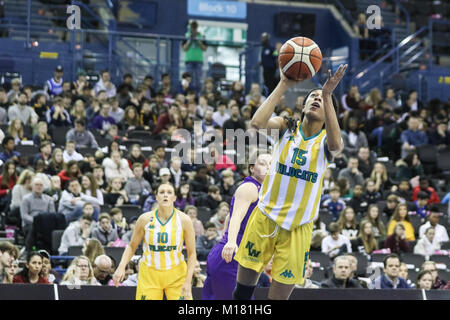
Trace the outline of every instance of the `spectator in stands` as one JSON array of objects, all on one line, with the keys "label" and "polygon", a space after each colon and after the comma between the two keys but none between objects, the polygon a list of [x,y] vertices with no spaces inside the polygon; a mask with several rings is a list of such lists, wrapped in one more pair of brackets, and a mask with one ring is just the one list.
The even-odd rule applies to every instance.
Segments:
[{"label": "spectator in stands", "polygon": [[408,276],[408,268],[406,264],[407,263],[401,262],[400,267],[399,273],[399,277],[405,279],[407,283],[410,287],[411,288],[415,288],[416,286],[416,284],[409,279]]},{"label": "spectator in stands", "polygon": [[116,207],[112,209],[111,210],[109,214],[111,217],[111,223],[112,227],[116,230],[119,237],[120,239],[123,236],[128,228],[127,222],[125,217],[123,217],[123,213],[121,209]]},{"label": "spectator in stands", "polygon": [[226,202],[221,202],[218,207],[216,213],[213,215],[209,221],[215,225],[218,235],[218,239],[221,239],[225,231],[227,217],[229,213],[229,204]]},{"label": "spectator in stands", "polygon": [[421,191],[428,193],[430,197],[427,203],[429,205],[435,203],[440,203],[440,199],[436,192],[434,188],[429,185],[429,180],[425,177],[421,177],[419,180],[419,186],[415,187],[413,190],[413,194],[411,198],[411,201],[415,201],[418,197],[418,193]]},{"label": "spectator in stands", "polygon": [[190,30],[186,34],[187,41],[183,39],[182,48],[186,53],[186,69],[192,76],[192,86],[197,92],[200,91],[201,85],[203,62],[203,51],[206,51],[207,46],[203,36],[198,32],[198,25],[197,21],[192,21],[190,24]]},{"label": "spectator in stands", "polygon": [[81,192],[89,196],[96,198],[98,201],[98,204],[94,205],[100,210],[100,205],[101,207],[104,203],[103,193],[102,192],[97,184],[96,180],[93,174],[91,173],[87,173],[82,176],[81,181]]},{"label": "spectator in stands", "polygon": [[[169,109],[169,106],[165,103],[164,98],[164,93],[160,91],[156,94],[156,95],[154,99],[155,102],[151,105],[151,111],[153,115],[157,118],[164,113]],[[156,125],[156,119],[154,122],[155,122]]]},{"label": "spectator in stands", "polygon": [[10,268],[14,260],[18,258],[19,254],[19,251],[14,245],[7,241],[2,241],[0,244],[0,284],[5,283],[13,283],[13,276],[7,273],[6,268]]},{"label": "spectator in stands", "polygon": [[407,154],[405,158],[398,160],[395,165],[397,169],[395,179],[398,181],[405,180],[409,180],[415,177],[424,175],[424,169],[422,165],[416,152],[412,152]]},{"label": "spectator in stands", "polygon": [[69,112],[65,109],[65,106],[61,97],[56,97],[53,101],[53,105],[46,113],[46,120],[48,124],[52,127],[56,127],[71,126],[72,124]]},{"label": "spectator in stands", "polygon": [[349,201],[348,200],[346,205],[353,208],[356,214],[361,216],[362,215],[366,212],[368,206],[368,202],[366,200],[364,196],[363,189],[363,187],[359,185],[355,185],[352,195],[351,199]]},{"label": "spectator in stands", "polygon": [[215,165],[213,168],[214,173],[216,173],[221,170],[226,169],[232,170],[234,173],[237,169],[237,168],[233,161],[233,160],[224,153],[222,148],[217,148],[214,144],[210,144],[209,147],[210,158],[206,157],[206,161],[210,160],[210,159],[214,161],[214,162],[207,162],[207,166],[214,163]]},{"label": "spectator in stands", "polygon": [[35,167],[40,159],[41,160],[42,160],[45,165],[44,169],[45,168],[47,167],[51,159],[52,151],[51,142],[49,141],[43,141],[40,145],[39,149],[41,149],[39,153],[34,155],[33,164]]},{"label": "spectator in stands", "polygon": [[361,287],[358,281],[350,278],[351,271],[349,259],[345,256],[339,256],[334,259],[333,266],[333,276],[329,279],[321,283],[321,288],[361,288]]},{"label": "spectator in stands", "polygon": [[177,199],[174,204],[175,207],[182,211],[184,211],[185,207],[189,206],[193,206],[195,202],[194,198],[191,196],[190,189],[190,185],[187,181],[182,183],[181,183],[179,188],[177,190]]},{"label": "spectator in stands", "polygon": [[223,128],[224,130],[229,129],[236,130],[241,129],[245,131],[246,127],[245,123],[240,116],[240,109],[238,105],[234,105],[229,109],[231,109],[230,116],[230,118],[226,120],[223,124]]},{"label": "spectator in stands", "polygon": [[117,230],[112,227],[110,214],[106,213],[102,213],[99,217],[99,222],[96,228],[92,229],[92,238],[99,240],[103,246],[111,246],[119,237]]},{"label": "spectator in stands", "polygon": [[379,162],[375,163],[375,164],[370,176],[370,179],[375,182],[375,190],[380,192],[381,193],[384,191],[389,190],[391,184],[389,180],[387,170],[385,165]]},{"label": "spectator in stands", "polygon": [[332,220],[337,221],[340,212],[346,207],[345,203],[340,197],[340,189],[337,187],[332,187],[329,193],[330,197],[330,198],[326,200],[322,203],[322,207],[328,210],[328,212],[332,214],[334,219]]},{"label": "spectator in stands", "polygon": [[356,218],[354,210],[350,207],[346,207],[340,214],[339,218],[337,222],[338,225],[340,230],[340,233],[350,240],[355,240],[357,237],[359,229],[359,226],[357,222],[356,223]]},{"label": "spectator in stands", "polygon": [[107,102],[105,102],[101,104],[100,113],[93,119],[92,126],[93,129],[99,130],[100,133],[103,134],[108,131],[109,127],[112,125],[116,124],[116,123],[113,117],[109,116],[109,111],[110,113],[111,105]]},{"label": "spectator in stands", "polygon": [[76,100],[71,110],[70,111],[70,115],[71,123],[75,123],[76,120],[82,120],[86,121],[86,117],[87,118],[85,106],[83,100],[79,99],[77,100]]},{"label": "spectator in stands", "polygon": [[221,127],[223,127],[225,121],[229,119],[230,119],[230,115],[228,114],[226,102],[224,100],[220,100],[218,101],[216,110],[218,110],[213,113],[212,119]]},{"label": "spectator in stands", "polygon": [[410,288],[405,279],[399,277],[400,263],[401,263],[398,255],[394,254],[389,254],[384,260],[384,266],[383,270],[384,274],[379,277],[374,279],[370,287],[372,289],[406,289]]},{"label": "spectator in stands", "polygon": [[394,228],[398,222],[399,222],[404,225],[406,234],[406,237],[407,241],[415,241],[414,229],[410,221],[410,219],[408,213],[407,205],[403,203],[399,204],[398,204],[392,217],[388,225],[388,229],[387,232],[388,236],[394,233]]},{"label": "spectator in stands", "polygon": [[66,141],[64,153],[63,151],[63,159],[65,163],[68,163],[70,161],[80,161],[84,159],[82,155],[75,150],[76,143],[74,142],[76,141]]},{"label": "spectator in stands", "polygon": [[45,250],[39,250],[38,253],[41,254],[42,258],[42,269],[40,275],[42,277],[47,280],[50,284],[59,284],[61,279],[61,275],[52,269],[51,262],[51,258],[49,253]]},{"label": "spectator in stands", "polygon": [[127,131],[128,132],[134,130],[139,130],[143,129],[140,124],[140,120],[139,115],[136,109],[133,105],[128,105],[124,112],[124,116],[122,121],[119,125],[122,129],[126,129]]},{"label": "spectator in stands", "polygon": [[85,119],[76,119],[75,122],[75,127],[69,130],[66,134],[66,141],[74,141],[76,148],[88,147],[93,148],[98,148],[98,144],[93,134],[86,129]]},{"label": "spectator in stands", "polygon": [[408,94],[408,98],[407,99],[404,103],[402,109],[403,112],[405,113],[413,111],[418,111],[422,109],[423,107],[422,103],[418,100],[418,94],[417,90],[410,90]]},{"label": "spectator in stands", "polygon": [[[96,258],[101,255],[104,255],[105,253],[104,249],[100,241],[94,238],[90,238],[84,243],[82,251],[82,255],[87,256],[91,264],[93,264]],[[92,232],[92,228],[91,226],[91,230]]]},{"label": "spectator in stands", "polygon": [[107,181],[109,181],[115,177],[120,177],[124,183],[127,179],[133,177],[133,173],[129,167],[128,160],[121,158],[121,155],[119,151],[113,151],[110,153],[110,157],[103,159],[102,165],[105,169],[105,176]]},{"label": "spectator in stands", "polygon": [[148,99],[152,99],[155,97],[156,93],[156,91],[153,86],[154,82],[154,79],[152,75],[148,74],[149,75],[146,75],[143,81],[143,83],[146,87],[147,89],[146,94],[146,98]]},{"label": "spectator in stands", "polygon": [[71,264],[68,268],[62,280],[61,285],[75,286],[84,285],[99,285],[94,275],[93,269],[88,257],[81,255],[72,260]]},{"label": "spectator in stands", "polygon": [[361,222],[359,233],[358,237],[355,240],[351,241],[352,245],[352,252],[360,252],[365,253],[369,255],[374,251],[378,249],[378,244],[374,236],[373,230],[373,226],[371,222],[367,220]]},{"label": "spectator in stands", "polygon": [[184,212],[189,216],[193,224],[195,232],[196,237],[200,236],[204,234],[204,230],[203,223],[199,220],[197,218],[198,211],[196,207],[192,205],[186,205],[185,209],[184,207]]},{"label": "spectator in stands", "polygon": [[212,210],[216,210],[219,204],[222,200],[222,196],[221,196],[219,187],[215,185],[210,185],[208,188],[208,194],[202,197],[197,198],[196,201],[196,206],[201,206],[208,207]]},{"label": "spectator in stands", "polygon": [[41,276],[40,275],[42,268],[43,259],[41,255],[37,252],[31,252],[27,255],[26,264],[24,267],[21,272],[20,272],[14,276],[13,283],[34,284],[49,284],[48,280]]},{"label": "spectator in stands", "polygon": [[177,157],[172,157],[170,161],[170,166],[169,168],[171,176],[170,181],[175,187],[177,189],[183,183],[188,181],[188,176],[183,172],[181,168],[182,162],[181,158]]},{"label": "spectator in stands", "polygon": [[324,173],[323,180],[323,185],[322,189],[324,194],[325,195],[329,194],[330,190],[335,186],[335,182],[333,176],[333,174],[330,168],[327,168]]},{"label": "spectator in stands", "polygon": [[116,123],[120,123],[123,119],[125,112],[119,105],[119,101],[118,99],[114,97],[109,99],[109,103],[111,104],[111,109],[108,116],[113,117]]},{"label": "spectator in stands", "polygon": [[339,254],[343,252],[352,252],[351,244],[349,239],[341,234],[339,226],[336,222],[331,222],[328,228],[330,234],[322,240],[321,251],[326,254],[331,258],[335,257]]},{"label": "spectator in stands", "polygon": [[111,272],[112,262],[111,258],[106,255],[99,255],[95,260],[93,264],[93,267],[94,275],[97,281],[102,285],[108,285],[109,281],[112,279]]},{"label": "spectator in stands", "polygon": [[0,177],[0,212],[5,212],[8,204],[10,200],[10,193],[17,181],[18,177],[16,171],[16,166],[13,160],[9,160],[3,164],[2,173]]},{"label": "spectator in stands", "polygon": [[208,255],[211,250],[218,242],[217,238],[218,236],[217,230],[215,224],[211,222],[207,222],[205,225],[205,234],[197,237],[196,244],[197,259],[200,261],[206,261]]},{"label": "spectator in stands", "polygon": [[429,194],[423,191],[420,191],[417,196],[417,200],[415,201],[414,202],[414,207],[415,211],[414,211],[410,214],[415,214],[421,217],[421,223],[425,223],[425,219],[427,215],[429,215],[428,207],[427,204],[429,200]]},{"label": "spectator in stands", "polygon": [[94,88],[95,94],[97,95],[100,91],[104,90],[106,92],[106,96],[107,98],[111,98],[115,96],[116,94],[116,86],[112,83],[110,79],[110,75],[109,71],[105,70],[103,70],[100,75],[100,79],[96,84]]},{"label": "spectator in stands", "polygon": [[364,187],[365,191],[363,195],[364,200],[370,205],[371,204],[375,204],[379,201],[382,200],[382,196],[380,192],[376,189],[376,185],[375,181],[370,178],[366,180]]},{"label": "spectator in stands", "polygon": [[393,215],[399,203],[400,202],[398,197],[394,194],[392,194],[387,197],[386,205],[383,209],[383,213],[390,219]]},{"label": "spectator in stands", "polygon": [[[369,36],[369,34],[366,21],[366,17],[365,13],[359,13],[358,16],[358,18],[356,22],[353,26],[353,30],[358,37],[367,39]],[[360,44],[360,49],[362,49],[361,46]]]},{"label": "spectator in stands", "polygon": [[31,193],[31,182],[35,175],[33,171],[26,169],[21,173],[17,182],[13,188],[11,194],[11,199],[10,210],[9,215],[15,218],[14,221],[18,222],[21,221],[20,207],[23,199],[25,195]]},{"label": "spectator in stands", "polygon": [[123,187],[122,181],[123,181],[121,177],[113,177],[109,182],[108,186],[105,191],[104,198],[105,205],[106,204],[108,204],[112,206],[119,206],[130,202],[130,198],[128,196],[126,191]]},{"label": "spectator in stands", "polygon": [[81,171],[76,160],[71,160],[66,163],[65,167],[66,169],[58,173],[59,178],[60,177],[63,187],[63,188],[67,188],[67,183],[72,179],[79,179],[82,175]]},{"label": "spectator in stands", "polygon": [[361,223],[364,221],[368,221],[372,224],[373,232],[376,241],[384,240],[386,236],[386,228],[380,217],[380,212],[378,206],[375,204],[373,204],[368,207],[366,215]]},{"label": "spectator in stands", "polygon": [[396,222],[393,233],[386,238],[384,246],[385,248],[389,248],[392,253],[396,253],[409,252],[409,247],[408,242],[406,236],[405,226],[400,222]]},{"label": "spectator in stands", "polygon": [[4,163],[10,159],[16,163],[20,162],[19,161],[18,157],[20,156],[20,152],[14,151],[15,144],[14,140],[15,141],[14,137],[10,136],[6,136],[3,140],[2,142],[3,152],[0,153],[0,160]]},{"label": "spectator in stands", "polygon": [[424,145],[428,143],[428,139],[427,135],[423,131],[419,129],[419,120],[415,117],[411,116],[408,121],[408,129],[402,132],[401,136],[402,146],[402,153],[401,155],[404,159],[407,155],[409,153],[415,152],[417,146]]},{"label": "spectator in stands", "polygon": [[359,123],[357,118],[351,117],[348,121],[348,129],[342,132],[342,136],[344,143],[344,153],[348,156],[356,156],[358,151],[362,147],[368,147],[368,143],[367,138],[365,134],[359,127]]},{"label": "spectator in stands", "polygon": [[428,132],[428,139],[430,144],[438,146],[438,148],[444,148],[448,146],[450,146],[450,133],[448,124],[448,120],[444,119],[438,120],[436,127],[432,130]]},{"label": "spectator in stands", "polygon": [[56,175],[64,169],[63,151],[59,148],[55,148],[53,151],[52,156],[45,171],[48,175],[52,175],[50,176]]},{"label": "spectator in stands", "polygon": [[138,218],[139,217],[135,216],[129,219],[128,227],[128,231],[125,232],[121,238],[122,240],[128,244],[131,240],[132,235],[135,229],[136,223]]},{"label": "spectator in stands", "polygon": [[103,177],[104,177],[104,171],[102,166],[100,165],[96,165],[93,170],[93,175],[95,179],[97,186],[102,190],[104,190],[108,185],[106,181]]},{"label": "spectator in stands", "polygon": [[439,209],[436,205],[432,205],[430,208],[430,213],[428,217],[428,221],[424,224],[420,226],[419,231],[419,238],[424,238],[427,229],[428,230],[432,226],[435,230],[435,237],[434,235],[435,240],[439,243],[441,243],[449,241],[449,237],[446,229],[443,225],[439,224],[439,215],[440,217]]},{"label": "spectator in stands", "polygon": [[133,204],[140,204],[142,200],[146,198],[152,191],[152,189],[148,181],[143,178],[143,173],[144,173],[142,164],[138,162],[133,164],[133,172],[134,176],[128,179],[125,185],[125,190],[130,202]]},{"label": "spectator in stands", "polygon": [[431,290],[433,285],[433,277],[431,272],[430,271],[422,270],[424,271],[420,271],[417,276],[417,281],[416,286],[417,284],[417,289]]},{"label": "spectator in stands", "polygon": [[447,282],[439,277],[436,265],[437,264],[433,261],[425,261],[422,265],[420,271],[427,271],[431,272],[432,278],[432,289],[443,289],[446,285]]},{"label": "spectator in stands", "polygon": [[41,142],[46,141],[50,141],[53,139],[52,138],[48,133],[48,126],[46,122],[44,121],[40,121],[37,125],[37,132],[33,137],[33,141],[35,145],[39,147]]},{"label": "spectator in stands", "polygon": [[362,174],[358,169],[358,158],[354,157],[350,157],[348,161],[348,168],[344,169],[339,172],[338,178],[345,178],[349,181],[350,185],[350,188],[354,188],[355,184],[364,185],[364,179]]},{"label": "spectator in stands", "polygon": [[83,207],[86,202],[88,202],[98,206],[98,202],[97,198],[92,197],[85,194],[81,192],[81,188],[80,184],[77,179],[71,179],[68,184],[68,189],[63,191],[61,197],[59,204],[58,212],[64,214],[68,223],[77,220],[82,216],[83,212]]},{"label": "spectator in stands", "polygon": [[434,252],[441,249],[441,246],[437,238],[435,238],[435,229],[432,227],[428,227],[430,228],[427,228],[423,237],[419,239],[417,243],[414,248],[414,253],[417,254],[425,256],[430,256],[434,254]]},{"label": "spectator in stands", "polygon": [[358,151],[358,168],[361,172],[362,173],[364,178],[368,178],[371,174],[374,164],[374,160],[372,156],[371,157],[370,149],[367,147],[360,147]]},{"label": "spectator in stands", "polygon": [[60,64],[55,68],[54,73],[54,75],[51,79],[47,80],[44,86],[44,91],[50,95],[51,96],[55,96],[60,95],[63,91],[62,85],[63,83],[63,68]]},{"label": "spectator in stands", "polygon": [[399,183],[398,188],[395,184],[392,189],[394,191],[392,195],[399,196],[396,198],[401,200],[399,201],[409,201],[410,198],[411,200],[412,195],[411,184],[410,186],[409,180],[401,180],[400,185]]},{"label": "spectator in stands", "polygon": [[52,213],[56,212],[53,198],[43,193],[44,189],[44,185],[42,179],[34,177],[31,183],[31,193],[24,195],[20,204],[20,210],[22,222],[22,226],[25,234],[27,235],[31,228],[33,224],[34,217],[41,213]]},{"label": "spectator in stands", "polygon": [[145,158],[143,154],[142,155],[141,146],[138,144],[133,144],[130,149],[130,151],[127,157],[127,159],[130,169],[132,169],[134,164],[138,163],[142,164],[144,170],[149,164],[149,161]]},{"label": "spectator in stands", "polygon": [[201,273],[202,271],[199,261],[197,259],[195,266],[194,272],[192,280],[192,287],[199,288],[203,288],[205,280],[206,280],[206,275]]},{"label": "spectator in stands", "polygon": [[19,145],[23,140],[27,140],[27,139],[24,135],[23,127],[22,123],[20,119],[14,119],[16,120],[12,120],[8,128],[8,135],[13,137],[14,139],[15,145]]},{"label": "spectator in stands", "polygon": [[45,95],[41,93],[37,93],[33,99],[34,103],[33,108],[38,116],[39,117],[39,121],[45,121],[46,119],[46,113],[49,109],[49,107],[47,103],[47,100]]},{"label": "spectator in stands", "polygon": [[234,194],[236,188],[235,184],[234,173],[229,169],[227,169],[222,171],[222,177],[220,187],[220,192],[223,197],[224,201],[228,202],[228,204],[231,200]]},{"label": "spectator in stands", "polygon": [[[10,104],[7,97],[5,88],[2,86],[0,86],[0,109],[2,109],[5,111],[9,108]],[[20,87],[20,79],[19,81],[19,89]],[[6,120],[5,123],[7,122]]]},{"label": "spectator in stands", "polygon": [[159,116],[157,120],[155,129],[153,130],[153,134],[155,135],[168,133],[168,131],[169,127],[173,125],[177,127],[178,128],[182,128],[182,121],[179,108],[177,104],[173,103],[170,107],[168,111],[163,113]]},{"label": "spectator in stands", "polygon": [[11,87],[10,91],[6,94],[6,97],[9,103],[10,104],[19,97],[19,95],[21,91],[20,89],[21,85],[21,81],[19,78],[15,78],[11,80]]},{"label": "spectator in stands", "polygon": [[61,239],[60,245],[58,249],[59,255],[63,255],[67,254],[69,247],[74,246],[83,246],[88,240],[91,235],[91,225],[93,220],[91,215],[85,213],[78,221],[73,222],[65,229]]}]

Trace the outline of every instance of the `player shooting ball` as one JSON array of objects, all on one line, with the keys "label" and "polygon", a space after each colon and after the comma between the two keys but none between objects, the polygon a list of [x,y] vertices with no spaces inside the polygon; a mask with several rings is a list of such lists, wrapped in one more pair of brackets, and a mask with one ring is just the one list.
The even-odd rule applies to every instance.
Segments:
[{"label": "player shooting ball", "polygon": [[288,299],[295,284],[304,285],[305,267],[308,260],[314,220],[318,214],[324,173],[334,156],[344,148],[336,113],[337,101],[332,94],[344,75],[347,67],[341,65],[334,75],[328,70],[328,78],[323,87],[311,90],[305,97],[302,121],[287,120],[281,117],[271,117],[278,102],[286,91],[298,82],[289,79],[280,71],[281,79],[276,88],[264,103],[258,108],[251,121],[251,126],[261,129],[277,130],[282,133],[273,151],[271,167],[262,184],[258,204],[251,215],[235,258],[239,263],[236,288],[233,293],[233,300],[247,300],[251,298],[261,272],[273,255],[272,283],[268,295],[269,299]]}]

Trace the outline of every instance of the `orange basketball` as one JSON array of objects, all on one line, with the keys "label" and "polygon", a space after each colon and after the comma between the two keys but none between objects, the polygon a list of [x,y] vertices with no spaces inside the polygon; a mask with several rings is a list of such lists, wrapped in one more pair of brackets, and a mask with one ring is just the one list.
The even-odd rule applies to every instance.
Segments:
[{"label": "orange basketball", "polygon": [[312,77],[317,73],[321,66],[322,60],[322,56],[321,51],[317,44],[312,40],[306,37],[294,37],[284,43],[280,50],[278,59],[280,68],[284,75],[288,78],[295,81],[308,79]]}]

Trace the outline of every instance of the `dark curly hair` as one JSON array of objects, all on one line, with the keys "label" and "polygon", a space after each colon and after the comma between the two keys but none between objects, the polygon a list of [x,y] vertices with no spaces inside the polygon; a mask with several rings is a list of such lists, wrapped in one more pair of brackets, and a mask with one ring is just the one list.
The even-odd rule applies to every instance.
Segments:
[{"label": "dark curly hair", "polygon": [[[283,117],[286,122],[287,129],[291,131],[291,132],[295,132],[297,129],[297,120],[291,117]],[[339,103],[336,97],[332,93],[332,101],[334,109],[337,115],[339,112]],[[317,90],[322,90],[322,88],[318,87],[311,89],[306,95],[303,102],[303,106],[305,106],[307,100],[311,93]],[[302,111],[302,114],[301,121],[303,121],[305,115]]]}]

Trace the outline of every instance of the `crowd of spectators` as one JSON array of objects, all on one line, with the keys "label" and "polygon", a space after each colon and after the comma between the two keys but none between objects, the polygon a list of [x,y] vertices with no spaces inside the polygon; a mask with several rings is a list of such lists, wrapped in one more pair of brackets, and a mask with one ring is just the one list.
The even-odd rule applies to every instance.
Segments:
[{"label": "crowd of spectators", "polygon": [[[91,85],[82,71],[74,82],[65,81],[62,67],[57,67],[52,78],[41,88],[24,86],[17,80],[12,80],[10,89],[0,88],[0,122],[3,120],[0,187],[1,228],[14,239],[15,246],[3,241],[0,246],[0,278],[2,282],[111,285],[111,275],[119,262],[104,251],[110,247],[124,247],[130,240],[138,215],[153,208],[156,202],[153,192],[159,183],[169,181],[175,186],[177,193],[176,207],[189,215],[194,223],[199,264],[195,274],[195,286],[202,286],[204,279],[202,272],[209,251],[221,238],[226,229],[230,201],[237,186],[248,173],[245,165],[235,164],[232,155],[225,154],[201,139],[211,131],[224,138],[214,143],[237,147],[236,141],[226,140],[225,129],[250,129],[249,120],[265,99],[259,84],[254,83],[247,94],[241,82],[234,82],[229,92],[218,91],[213,79],[205,78],[200,89],[191,86],[192,76],[185,72],[180,81],[172,80],[170,74],[163,74],[159,82],[149,75],[139,83],[131,74],[124,75],[121,83],[112,83],[109,71],[102,71],[98,82]],[[441,150],[450,147],[450,104],[435,100],[425,103],[418,100],[417,92],[412,91],[402,100],[394,100],[399,95],[390,87],[384,96],[375,88],[365,97],[360,97],[357,87],[353,86],[341,98],[340,119],[345,148],[343,152],[337,156],[325,175],[320,215],[315,222],[311,251],[321,252],[329,257],[333,266],[322,283],[307,281],[308,287],[411,287],[417,279],[408,280],[399,276],[402,254],[411,252],[428,257],[443,251],[441,247],[448,242],[447,213],[444,205],[449,202],[448,181],[434,167],[432,175],[426,175],[418,153],[420,146],[431,143]],[[70,246],[83,246],[82,254],[70,262],[64,274],[52,272],[49,250],[41,250],[33,236],[37,217],[48,212],[61,217],[66,227],[55,255],[68,255]],[[183,127],[209,156],[202,164],[171,156],[167,148],[173,147],[171,138]],[[392,254],[384,260],[383,275],[372,283],[362,285],[355,274],[354,253],[362,253],[368,257],[379,252]],[[417,288],[437,287],[444,288],[448,279],[440,279],[434,270],[417,265],[425,271],[417,280]],[[300,120],[303,104],[288,106],[283,98],[275,113]],[[128,265],[127,278],[123,285],[137,285],[138,256]],[[124,216],[127,205],[139,208],[135,216]],[[34,145],[39,151],[34,154],[26,153],[25,145]],[[192,160],[198,156],[198,150],[191,149],[187,156]],[[270,284],[270,268],[260,282]],[[13,267],[19,257],[23,264],[20,272]],[[134,138],[136,132],[148,134],[142,140]],[[308,265],[308,275],[315,270],[313,262]]]}]

